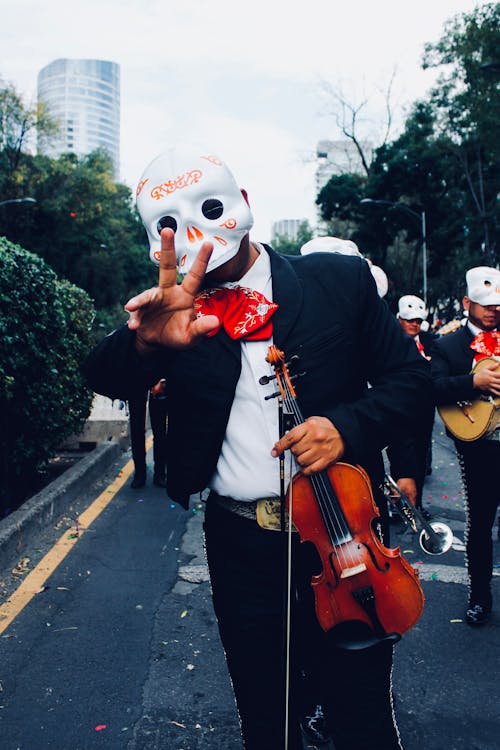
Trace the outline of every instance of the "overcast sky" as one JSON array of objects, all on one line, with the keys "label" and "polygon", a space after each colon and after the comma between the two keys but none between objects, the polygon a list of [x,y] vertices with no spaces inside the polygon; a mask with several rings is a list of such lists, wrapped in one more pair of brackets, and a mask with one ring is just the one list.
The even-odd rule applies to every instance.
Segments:
[{"label": "overcast sky", "polygon": [[422,0],[410,3],[403,0],[306,0],[286,2],[282,0],[178,0],[1,0],[0,53],[0,76],[17,87],[28,101],[36,98],[36,78],[40,69],[56,58],[95,58],[118,62],[121,69],[121,180],[134,189],[145,166],[166,147],[185,140],[208,145],[228,163],[241,187],[247,188],[255,218],[253,239],[269,241],[272,221],[287,218],[315,219],[314,156],[317,140],[339,138],[323,92],[325,82],[342,88],[350,102],[357,104],[368,98],[364,134],[376,141],[383,111],[381,91],[385,90],[395,70],[394,101],[401,124],[405,107],[426,93],[435,79],[434,71],[422,71],[420,64],[424,43],[439,40],[447,19],[485,4],[471,0]]}]

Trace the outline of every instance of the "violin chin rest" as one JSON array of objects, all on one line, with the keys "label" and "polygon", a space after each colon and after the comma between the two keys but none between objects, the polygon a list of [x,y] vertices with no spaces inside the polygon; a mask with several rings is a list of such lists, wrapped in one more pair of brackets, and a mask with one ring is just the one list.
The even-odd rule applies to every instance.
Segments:
[{"label": "violin chin rest", "polygon": [[397,633],[391,633],[387,634],[383,633],[379,635],[372,630],[367,624],[361,621],[353,620],[345,621],[334,627],[329,633],[329,638],[336,647],[346,650],[364,650],[372,648],[384,643],[390,643],[395,644],[401,639],[401,635]]}]

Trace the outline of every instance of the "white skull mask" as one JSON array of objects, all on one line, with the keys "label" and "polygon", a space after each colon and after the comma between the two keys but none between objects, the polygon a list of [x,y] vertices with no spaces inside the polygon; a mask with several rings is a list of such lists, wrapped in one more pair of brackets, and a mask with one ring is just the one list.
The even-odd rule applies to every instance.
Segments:
[{"label": "white skull mask", "polygon": [[161,244],[160,233],[162,228],[169,227],[174,230],[177,264],[180,273],[187,274],[202,244],[206,241],[213,242],[214,249],[206,271],[213,270],[234,257],[237,253],[242,239],[252,226],[253,218],[248,205],[228,168],[218,157],[202,151],[199,147],[181,147],[171,149],[155,158],[144,171],[137,189],[137,207],[149,238],[151,261],[159,263]]},{"label": "white skull mask", "polygon": [[426,320],[428,313],[425,306],[425,302],[419,297],[412,295],[404,295],[399,299],[398,306],[398,317],[404,320],[412,320],[417,319]]}]

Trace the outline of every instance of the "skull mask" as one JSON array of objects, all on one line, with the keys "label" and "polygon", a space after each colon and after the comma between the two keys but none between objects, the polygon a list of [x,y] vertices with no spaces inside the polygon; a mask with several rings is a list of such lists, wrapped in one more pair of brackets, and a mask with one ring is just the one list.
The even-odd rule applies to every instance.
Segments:
[{"label": "skull mask", "polygon": [[201,246],[206,241],[213,242],[214,249],[207,268],[207,273],[222,265],[237,254],[241,241],[253,224],[253,218],[249,207],[228,168],[220,159],[198,148],[183,147],[171,149],[155,158],[144,171],[137,189],[137,207],[149,238],[151,260],[159,265],[161,244],[160,231],[168,226],[174,230],[177,264],[180,274],[188,273]]},{"label": "skull mask", "polygon": [[404,320],[413,320],[417,319],[426,320],[429,312],[426,310],[425,303],[421,298],[413,295],[404,295],[399,299],[398,306],[398,312],[397,317],[401,318]]}]

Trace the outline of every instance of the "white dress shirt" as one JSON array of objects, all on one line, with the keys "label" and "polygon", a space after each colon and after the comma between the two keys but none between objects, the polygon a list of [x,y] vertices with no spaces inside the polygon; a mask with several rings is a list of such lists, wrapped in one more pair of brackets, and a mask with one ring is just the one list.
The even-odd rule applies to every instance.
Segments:
[{"label": "white dress shirt", "polygon": [[[220,495],[243,501],[249,501],[266,497],[280,497],[279,459],[271,456],[272,447],[279,438],[278,398],[273,398],[266,401],[265,396],[276,391],[278,387],[275,379],[266,385],[259,385],[261,376],[273,374],[273,368],[266,361],[268,349],[273,342],[272,337],[266,340],[256,341],[241,340],[241,370],[218,463],[208,486]],[[260,254],[248,272],[237,283],[226,283],[221,286],[229,287],[238,285],[251,288],[263,294],[269,301],[273,301],[271,270],[269,255],[262,245],[256,245]],[[285,461],[285,472],[290,475],[290,459],[288,455]]]}]

